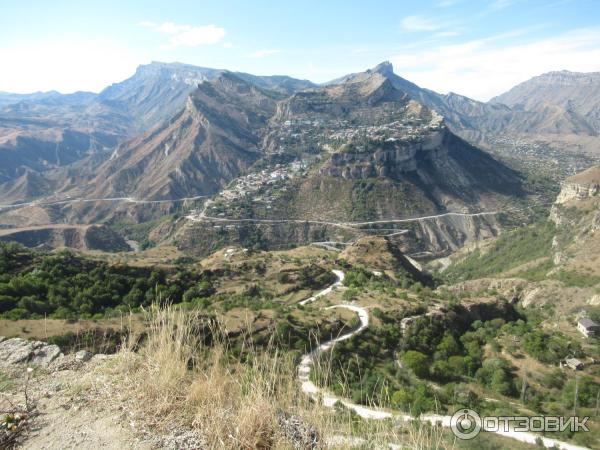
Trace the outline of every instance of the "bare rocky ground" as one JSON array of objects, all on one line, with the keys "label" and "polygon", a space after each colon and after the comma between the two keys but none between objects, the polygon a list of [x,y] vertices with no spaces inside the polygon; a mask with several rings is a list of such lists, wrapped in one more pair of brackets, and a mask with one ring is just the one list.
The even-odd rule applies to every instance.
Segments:
[{"label": "bare rocky ground", "polygon": [[142,425],[128,404],[126,394],[118,390],[118,377],[111,376],[111,368],[115,363],[116,357],[111,355],[94,355],[84,352],[64,356],[56,346],[17,339],[0,339],[0,370],[4,374],[0,397],[0,449],[14,448],[55,450],[64,449],[152,449],[156,448],[177,449],[197,449],[203,447],[201,439],[193,432],[172,427],[167,434],[154,432],[148,424]]}]

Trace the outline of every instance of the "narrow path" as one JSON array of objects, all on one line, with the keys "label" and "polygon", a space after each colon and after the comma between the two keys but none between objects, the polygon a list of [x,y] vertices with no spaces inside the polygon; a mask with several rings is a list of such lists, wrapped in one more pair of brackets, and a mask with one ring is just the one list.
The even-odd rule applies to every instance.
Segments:
[{"label": "narrow path", "polygon": [[[297,219],[269,219],[241,218],[235,219],[231,218],[208,216],[206,214],[208,203],[201,213],[197,215],[191,214],[184,217],[193,222],[212,222],[233,223],[282,224],[290,223],[301,224],[311,224],[324,225],[364,232],[375,231],[383,231],[380,229],[365,229],[360,227],[371,225],[396,224],[425,221],[448,217],[476,217],[491,216],[509,212],[518,212],[528,210],[537,207],[548,206],[554,203],[539,203],[520,208],[509,208],[493,211],[486,211],[473,213],[449,212],[432,215],[398,219],[385,219],[373,221],[355,222],[339,222],[319,220]],[[403,234],[408,232],[408,230],[403,230],[395,231],[393,228],[389,234],[383,236],[391,236]]]},{"label": "narrow path", "polygon": [[[317,386],[310,380],[310,373],[318,356],[331,349],[337,343],[348,339],[360,333],[369,326],[369,315],[367,309],[359,306],[344,304],[338,304],[325,309],[343,308],[355,312],[358,316],[360,325],[355,329],[338,337],[320,344],[317,348],[302,356],[298,369],[298,375],[302,392],[308,395],[314,400],[322,403],[325,407],[333,408],[338,402],[365,419],[379,420],[392,418],[405,422],[415,420],[410,415],[389,409],[377,407],[373,407],[357,404],[345,398],[333,394],[324,389]],[[525,443],[536,444],[536,440],[541,439],[546,447],[553,447],[565,450],[589,450],[587,448],[541,436],[535,433],[497,430],[485,430],[493,433]],[[333,270],[338,279],[332,286],[299,303],[303,305],[316,300],[332,292],[335,287],[341,285],[344,279],[344,273],[339,270]],[[421,414],[420,420],[450,428],[452,416],[432,414]]]},{"label": "narrow path", "polygon": [[138,204],[151,204],[174,203],[196,200],[207,198],[207,196],[196,196],[194,197],[189,197],[167,200],[152,200],[136,199],[132,197],[120,197],[98,198],[90,198],[92,199],[83,198],[67,199],[44,202],[37,200],[26,202],[4,205],[0,205],[0,211],[7,209],[12,209],[30,206],[51,206],[75,203],[104,202],[120,202]]},{"label": "narrow path", "polygon": [[314,301],[321,297],[327,295],[333,291],[337,287],[342,285],[344,280],[345,276],[344,272],[339,270],[334,270],[332,271],[337,278],[337,281],[330,286],[314,295],[314,296],[308,298],[298,303],[301,305],[305,305]]},{"label": "narrow path", "polygon": [[476,217],[502,214],[500,213],[525,211],[535,207],[548,206],[554,202],[534,204],[521,208],[509,208],[493,211],[485,211],[473,213],[449,212],[432,215],[411,217],[412,218],[392,219],[385,219],[373,221],[353,222],[339,222],[301,219],[266,219],[244,218],[235,219],[222,217],[217,217],[202,215],[197,216],[191,215],[185,216],[192,221],[207,221],[237,223],[251,222],[258,223],[309,223],[353,227],[357,227],[390,223],[405,223],[417,221],[421,221],[453,216],[460,217]]}]

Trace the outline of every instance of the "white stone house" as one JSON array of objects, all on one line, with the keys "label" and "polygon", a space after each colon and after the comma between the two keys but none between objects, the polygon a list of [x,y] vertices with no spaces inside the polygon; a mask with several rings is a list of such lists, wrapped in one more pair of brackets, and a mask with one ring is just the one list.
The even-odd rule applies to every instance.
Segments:
[{"label": "white stone house", "polygon": [[594,336],[600,334],[600,325],[594,321],[588,318],[579,319],[577,324],[577,328],[583,335],[587,337]]}]

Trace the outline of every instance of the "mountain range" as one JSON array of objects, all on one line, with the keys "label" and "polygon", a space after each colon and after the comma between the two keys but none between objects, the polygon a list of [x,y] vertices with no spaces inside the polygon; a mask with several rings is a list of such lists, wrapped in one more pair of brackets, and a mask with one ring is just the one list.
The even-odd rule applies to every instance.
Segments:
[{"label": "mountain range", "polygon": [[[414,250],[444,252],[483,235],[494,235],[502,226],[494,216],[444,216],[448,212],[474,212],[523,203],[526,198],[537,193],[524,186],[524,175],[487,152],[501,139],[567,141],[577,137],[588,150],[597,137],[597,112],[591,99],[599,89],[595,74],[552,73],[527,82],[485,104],[456,94],[443,95],[422,88],[396,75],[388,61],[364,72],[349,75],[322,85],[283,76],[259,76],[187,65],[155,63],[139,67],[133,77],[110,86],[98,94],[81,92],[67,95],[52,92],[23,95],[0,93],[0,194],[4,204],[25,202],[24,208],[9,207],[0,213],[2,224],[38,226],[59,222],[85,224],[128,219],[136,223],[157,219],[180,208],[181,200],[212,196],[210,207],[203,206],[203,228],[214,212],[230,219],[259,218],[266,220],[374,221],[423,215],[443,215],[439,219],[415,224],[406,236],[406,245]],[[357,231],[329,229],[321,225],[299,229],[276,225],[260,231],[269,242],[307,242],[317,235],[328,239]],[[198,224],[170,230],[180,242],[196,242]],[[239,234],[226,239],[243,241],[246,237]],[[213,223],[210,234],[224,228]],[[153,203],[142,211],[141,202]]]},{"label": "mountain range", "polygon": [[[106,158],[117,145],[169,120],[183,109],[189,95],[203,81],[213,80],[227,71],[183,64],[154,62],[140,67],[131,78],[108,87],[98,94],[85,92],[63,95],[56,92],[25,94],[0,93],[0,184],[24,176],[21,185],[31,176],[30,171],[43,172],[68,165],[91,155]],[[600,120],[598,106],[599,74],[579,74],[565,71],[546,74],[523,83],[485,104],[454,93],[443,95],[420,87],[394,74],[391,64],[384,62],[370,71],[385,75],[395,87],[415,100],[442,115],[450,130],[470,142],[488,148],[498,146],[498,137],[578,144],[581,151],[594,152]],[[315,83],[284,76],[257,76],[236,72],[239,78],[276,96],[287,96],[299,91],[316,87]],[[11,185],[0,190],[10,201],[21,200]],[[41,195],[45,192],[32,188],[21,197]],[[349,75],[327,84],[333,85],[355,76]]]},{"label": "mountain range", "polygon": [[[30,170],[42,172],[66,166],[91,155],[107,156],[116,145],[168,120],[182,109],[188,96],[201,82],[212,79],[225,71],[176,63],[168,64],[156,62],[139,67],[132,77],[122,82],[111,85],[98,94],[83,92],[64,95],[54,92],[21,95],[0,92],[0,184],[27,175]],[[310,82],[283,76],[261,77],[248,74],[238,74],[255,84],[276,92],[286,93],[312,86]],[[8,191],[5,186],[3,194]],[[41,190],[38,195],[45,194]]]}]

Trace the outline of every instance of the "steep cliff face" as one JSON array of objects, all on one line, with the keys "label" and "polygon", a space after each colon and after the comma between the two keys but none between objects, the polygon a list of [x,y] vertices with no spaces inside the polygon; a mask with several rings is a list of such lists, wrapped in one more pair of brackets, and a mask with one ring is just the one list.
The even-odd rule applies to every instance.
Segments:
[{"label": "steep cliff face", "polygon": [[600,267],[597,263],[597,256],[600,251],[600,166],[596,166],[567,179],[563,184],[559,195],[551,210],[550,218],[557,226],[557,234],[553,241],[553,261],[560,268],[580,272],[584,270],[600,276]]},{"label": "steep cliff face", "polygon": [[374,151],[353,151],[348,148],[332,154],[328,163],[321,170],[321,174],[326,176],[341,177],[345,179],[364,179],[372,177],[397,177],[401,174],[417,170],[419,160],[427,160],[434,161],[446,156],[446,149],[442,144],[444,137],[445,130],[432,131],[421,138],[406,142],[398,142],[394,140],[381,143]]},{"label": "steep cliff face", "polygon": [[600,194],[600,165],[589,169],[581,173],[566,179],[561,188],[561,191],[556,201],[556,204],[565,204],[571,201],[584,200],[596,196]]},{"label": "steep cliff face", "polygon": [[[428,132],[418,138],[405,142],[387,142],[375,141],[371,150],[349,151],[347,147],[342,151],[333,153],[320,170],[319,174],[311,177],[300,185],[297,196],[303,200],[296,203],[302,215],[309,214],[308,206],[319,212],[321,216],[347,220],[396,218],[456,211],[467,212],[473,208],[493,210],[503,201],[524,196],[519,175],[480,150],[469,145],[445,129]],[[333,199],[337,199],[337,205],[352,205],[352,212],[344,212],[332,204]]]}]

